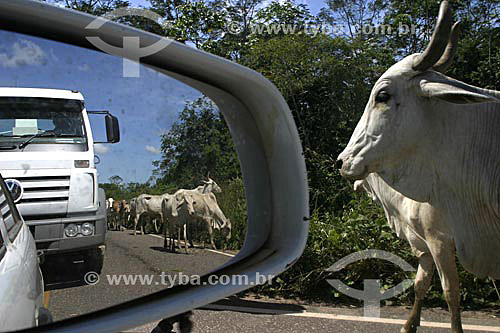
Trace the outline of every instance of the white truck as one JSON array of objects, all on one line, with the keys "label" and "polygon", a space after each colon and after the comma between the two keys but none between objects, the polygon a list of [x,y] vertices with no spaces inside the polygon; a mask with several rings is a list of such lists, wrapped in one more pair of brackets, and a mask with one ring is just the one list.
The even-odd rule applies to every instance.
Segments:
[{"label": "white truck", "polygon": [[[86,110],[83,95],[77,91],[31,88],[6,88],[0,88],[0,172],[4,178],[18,209],[35,238],[37,250],[43,253],[46,260],[55,259],[62,264],[56,266],[69,271],[72,264],[84,264],[85,270],[100,273],[103,263],[105,247],[106,215],[104,190],[99,189],[94,157],[94,141],[88,115],[91,111]],[[105,111],[94,112],[105,114],[107,142],[112,143],[120,142],[118,119]]]}]

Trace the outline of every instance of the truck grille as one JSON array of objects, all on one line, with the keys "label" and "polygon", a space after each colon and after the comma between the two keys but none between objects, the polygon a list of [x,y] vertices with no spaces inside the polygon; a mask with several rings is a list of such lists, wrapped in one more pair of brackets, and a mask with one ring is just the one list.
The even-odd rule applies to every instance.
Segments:
[{"label": "truck grille", "polygon": [[66,213],[55,207],[57,206],[52,206],[55,210],[50,209],[52,203],[58,206],[62,204],[66,206],[69,199],[70,181],[70,175],[66,176],[57,176],[15,177],[22,185],[24,192],[21,199],[17,204],[18,207],[22,214],[24,210],[27,214],[23,214],[23,217],[27,220],[31,220],[30,215],[36,213],[28,208],[34,204],[42,204],[50,211],[46,211],[42,207],[42,211],[38,210],[37,214],[59,214]]}]

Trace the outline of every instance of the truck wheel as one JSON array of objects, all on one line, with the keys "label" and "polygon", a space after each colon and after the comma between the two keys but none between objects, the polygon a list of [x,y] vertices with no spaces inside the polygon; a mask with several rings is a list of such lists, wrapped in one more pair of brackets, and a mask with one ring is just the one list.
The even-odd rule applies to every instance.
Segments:
[{"label": "truck wheel", "polygon": [[53,318],[50,312],[47,308],[43,307],[40,307],[38,311],[38,326],[49,324],[53,322]]},{"label": "truck wheel", "polygon": [[88,272],[94,272],[99,274],[101,273],[104,261],[104,253],[101,249],[97,248],[98,249],[90,250],[84,258],[86,270]]}]

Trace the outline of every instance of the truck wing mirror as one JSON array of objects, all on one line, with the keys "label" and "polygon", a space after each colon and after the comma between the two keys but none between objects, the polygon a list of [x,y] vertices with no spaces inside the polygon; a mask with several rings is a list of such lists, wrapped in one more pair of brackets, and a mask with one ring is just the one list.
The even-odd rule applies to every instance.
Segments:
[{"label": "truck wing mirror", "polygon": [[105,116],[106,128],[107,139],[109,143],[118,143],[120,140],[120,134],[119,123],[118,118],[109,114]]},{"label": "truck wing mirror", "polygon": [[[139,59],[141,64],[162,75],[166,75],[208,96],[224,117],[233,141],[241,171],[246,199],[246,239],[237,255],[214,270],[201,276],[200,283],[179,285],[157,291],[151,294],[81,316],[69,318],[36,328],[37,332],[113,332],[122,331],[179,314],[208,304],[266,282],[262,277],[276,276],[292,266],[300,257],[306,245],[309,222],[309,204],[306,168],[298,132],[289,108],[280,92],[271,82],[255,71],[225,59],[168,39],[168,45]],[[10,0],[0,2],[0,29],[47,39],[53,41],[73,45],[76,49],[98,51],[93,53],[103,56],[107,47],[101,48],[94,45],[107,45],[122,58],[130,60],[127,65],[139,62],[134,48],[125,48],[125,41],[141,41],[132,45],[141,46],[141,50],[150,50],[153,45],[166,40],[163,37],[87,14],[54,6],[41,1]],[[142,131],[129,131],[128,113],[119,118],[124,130],[122,134],[133,147],[137,147],[149,154],[162,154],[159,149],[137,139],[143,132],[152,132],[150,124],[155,122],[154,118],[143,121],[144,115],[139,114],[132,120],[142,125]],[[119,142],[120,134],[117,119],[110,115],[106,120],[106,134],[110,142]],[[246,276],[245,283],[223,283],[226,277]],[[127,160],[118,160],[116,150],[103,155],[103,165],[107,156],[115,159],[116,163],[127,164]],[[169,86],[155,86],[154,89],[162,90],[157,97],[164,97],[169,91]],[[138,159],[148,155],[136,156],[124,149],[124,157]],[[99,105],[104,106],[108,98],[104,92],[97,91],[96,95],[106,99]],[[140,197],[129,199],[131,210]],[[94,145],[103,151],[109,148],[101,145]],[[120,189],[118,182],[108,187]],[[164,115],[169,108],[163,107],[161,111]],[[158,255],[168,254],[158,250]]]}]

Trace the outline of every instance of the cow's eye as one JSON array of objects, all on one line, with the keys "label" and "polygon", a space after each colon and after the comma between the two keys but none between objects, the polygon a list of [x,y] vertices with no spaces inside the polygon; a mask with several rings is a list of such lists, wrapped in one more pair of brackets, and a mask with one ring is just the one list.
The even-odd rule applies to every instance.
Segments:
[{"label": "cow's eye", "polygon": [[391,95],[386,91],[382,90],[376,95],[375,100],[378,103],[384,103],[388,101],[390,99]]}]

